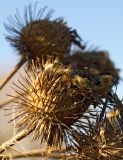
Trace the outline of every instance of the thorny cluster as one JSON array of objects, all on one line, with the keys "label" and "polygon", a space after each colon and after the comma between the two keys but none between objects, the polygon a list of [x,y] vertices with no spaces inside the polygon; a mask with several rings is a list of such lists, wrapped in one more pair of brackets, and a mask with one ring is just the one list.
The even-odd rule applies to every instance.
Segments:
[{"label": "thorny cluster", "polygon": [[[21,17],[18,11],[14,18],[9,18],[11,24],[5,25],[10,34],[6,38],[21,56],[21,60],[12,72],[3,83],[0,88],[2,89],[4,86],[14,74],[22,65],[26,63],[24,70],[25,70],[25,74],[21,74],[17,84],[13,82],[14,89],[16,94],[9,96],[14,97],[8,103],[14,103],[16,117],[9,122],[16,120],[16,126],[18,133],[14,138],[7,142],[8,147],[14,145],[15,141],[19,141],[30,133],[33,133],[33,140],[40,140],[40,144],[46,143],[46,148],[51,150],[49,157],[55,157],[55,159],[59,159],[94,160],[110,160],[123,159],[123,106],[122,102],[118,97],[116,93],[112,88],[118,84],[119,78],[119,70],[114,67],[114,65],[109,58],[108,53],[104,51],[88,51],[85,47],[76,31],[67,26],[63,19],[59,18],[52,20],[51,17],[51,12],[42,18],[45,9],[41,9],[36,13],[36,3],[33,8],[30,4],[25,10],[24,16],[25,22]],[[10,159],[9,155],[3,154],[6,142],[0,148],[1,158]],[[33,155],[33,151],[31,152],[30,156],[47,156],[47,153],[43,154],[39,149],[38,153]],[[73,44],[78,46],[79,50],[72,51],[71,48]],[[22,155],[13,155],[14,158],[30,155],[25,153]],[[54,156],[52,150],[59,152]]]}]

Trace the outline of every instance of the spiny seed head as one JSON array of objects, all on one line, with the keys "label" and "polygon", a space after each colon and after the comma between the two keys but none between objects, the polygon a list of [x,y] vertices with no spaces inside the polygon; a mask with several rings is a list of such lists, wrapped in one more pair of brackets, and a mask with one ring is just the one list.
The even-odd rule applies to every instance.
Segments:
[{"label": "spiny seed head", "polygon": [[[16,126],[19,130],[25,127],[29,130],[32,130],[34,127],[33,137],[35,141],[41,137],[41,143],[45,141],[48,146],[62,147],[61,146],[64,141],[66,146],[68,145],[72,135],[73,130],[78,129],[80,121],[79,121],[83,115],[88,109],[90,105],[94,105],[94,103],[100,103],[100,99],[105,97],[109,90],[109,85],[107,88],[108,91],[104,94],[100,93],[100,90],[102,85],[102,76],[99,77],[99,88],[96,89],[97,84],[96,84],[94,79],[89,79],[86,75],[80,76],[78,70],[74,70],[71,66],[66,67],[57,60],[53,61],[51,60],[47,60],[46,63],[42,64],[40,68],[32,64],[32,72],[28,73],[26,70],[27,78],[22,77],[24,82],[19,81],[21,86],[14,85],[20,90],[14,89],[20,96],[20,100],[18,101],[17,114],[16,119],[18,119]],[[23,83],[26,82],[26,84]]]},{"label": "spiny seed head", "polygon": [[41,143],[45,140],[48,146],[55,146],[59,147],[62,145],[63,141],[68,144],[67,142],[69,138],[72,133],[72,124],[74,127],[74,124],[88,108],[84,102],[84,94],[85,96],[87,91],[88,85],[88,81],[82,77],[80,78],[75,75],[73,76],[71,73],[72,71],[70,67],[66,68],[61,64],[55,61],[51,63],[47,61],[40,70],[38,66],[37,72],[33,67],[33,75],[29,76],[27,72],[28,79],[30,77],[32,78],[29,80],[23,78],[27,84],[20,83],[21,87],[18,87],[22,90],[18,92],[21,95],[27,94],[24,97],[20,95],[20,101],[18,102],[17,113],[17,117],[18,121],[16,126],[19,130],[25,127],[29,129],[35,128],[33,134],[35,141],[41,137]]},{"label": "spiny seed head", "polygon": [[75,44],[82,48],[84,48],[85,47],[81,45],[81,40],[75,30],[73,30],[69,27],[67,25],[62,18],[58,18],[53,20],[51,19],[52,11],[49,11],[47,15],[43,16],[44,10],[45,12],[46,6],[44,9],[40,9],[36,15],[36,5],[38,4],[35,4],[34,8],[30,5],[25,8],[24,19],[24,21],[21,17],[18,11],[17,12],[15,16],[9,18],[10,24],[5,24],[5,26],[7,30],[10,34],[6,36],[6,38],[10,43],[18,52],[22,57],[24,57],[29,60],[36,59],[36,57],[42,58],[42,54],[44,58],[46,55],[54,56],[58,56],[60,57],[66,55],[64,54],[69,54],[70,49],[72,44]]}]

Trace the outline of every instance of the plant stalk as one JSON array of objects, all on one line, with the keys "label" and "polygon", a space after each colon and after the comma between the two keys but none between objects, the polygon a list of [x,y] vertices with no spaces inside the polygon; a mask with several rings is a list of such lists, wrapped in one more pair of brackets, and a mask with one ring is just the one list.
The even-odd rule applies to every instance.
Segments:
[{"label": "plant stalk", "polygon": [[8,75],[2,83],[1,85],[0,83],[0,90],[4,89],[3,88],[14,75],[17,71],[17,70],[21,68],[21,67],[26,61],[25,57],[24,59],[23,57],[20,61]]},{"label": "plant stalk", "polygon": [[25,129],[24,130],[20,132],[9,140],[3,143],[0,147],[0,153],[4,152],[5,151],[7,147],[12,146],[18,141],[19,141],[31,133],[34,129],[33,127],[31,130]]}]

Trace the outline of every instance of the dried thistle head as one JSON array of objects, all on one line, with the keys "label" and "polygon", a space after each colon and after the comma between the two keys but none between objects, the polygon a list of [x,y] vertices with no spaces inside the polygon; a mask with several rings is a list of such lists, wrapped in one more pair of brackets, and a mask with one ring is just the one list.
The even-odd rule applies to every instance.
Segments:
[{"label": "dried thistle head", "polygon": [[5,26],[7,30],[10,34],[6,36],[6,38],[10,43],[18,52],[21,56],[28,60],[36,59],[36,57],[42,58],[42,54],[44,58],[48,55],[53,56],[64,56],[65,54],[69,54],[70,49],[72,44],[75,44],[82,48],[85,46],[81,45],[81,40],[75,30],[73,30],[69,27],[67,25],[62,18],[58,18],[53,20],[51,17],[53,11],[51,9],[45,16],[44,13],[46,7],[37,11],[36,10],[37,3],[35,3],[34,9],[31,4],[25,8],[24,15],[24,20],[20,15],[18,11],[14,17],[15,18],[11,17],[9,19],[10,24],[5,24]]},{"label": "dried thistle head", "polygon": [[19,79],[20,86],[14,85],[16,86],[15,91],[19,94],[20,98],[16,100],[17,104],[18,104],[16,113],[18,115],[14,118],[18,120],[16,126],[19,130],[26,128],[29,130],[34,130],[33,135],[34,140],[41,138],[41,143],[45,141],[48,146],[62,147],[61,146],[64,141],[66,146],[69,146],[70,140],[72,144],[73,143],[71,140],[73,130],[78,129],[81,123],[80,119],[83,117],[85,118],[84,124],[86,120],[87,115],[84,116],[84,113],[86,113],[91,105],[97,105],[101,103],[101,99],[105,98],[109,91],[109,87],[112,84],[108,84],[108,87],[105,86],[105,93],[99,91],[104,87],[105,78],[101,76],[97,78],[99,78],[98,86],[97,88],[96,76],[94,80],[94,78],[82,71],[82,73],[75,69],[71,66],[66,67],[57,60],[53,61],[50,59],[45,62],[40,64],[40,61],[37,61],[37,67],[34,62],[32,65],[32,72],[26,72],[26,79],[22,75],[23,83]]},{"label": "dried thistle head", "polygon": [[76,30],[72,30],[71,28],[67,26],[67,24],[62,18],[52,19],[51,20],[52,11],[49,11],[45,16],[43,15],[46,8],[46,7],[37,11],[36,12],[37,3],[35,3],[34,7],[34,9],[30,3],[29,6],[25,7],[24,16],[25,17],[21,17],[17,9],[17,11],[15,16],[8,19],[10,23],[6,24],[5,25],[6,29],[9,33],[6,37],[6,38],[10,43],[18,52],[18,53],[21,57],[20,61],[19,62],[15,67],[13,71],[9,74],[0,86],[1,90],[5,85],[11,78],[22,65],[26,62],[27,62],[27,68],[30,69],[31,62],[33,59],[35,63],[37,57],[41,59],[42,59],[42,56],[46,61],[48,57],[53,57],[53,58],[57,57],[61,58],[68,54],[70,52],[72,44],[76,44],[78,46],[82,49],[86,48],[85,47],[85,46],[81,44],[81,39],[77,33]]},{"label": "dried thistle head", "polygon": [[71,64],[76,65],[77,68],[81,70],[83,70],[84,67],[87,67],[90,71],[92,75],[92,76],[99,75],[111,75],[113,77],[113,81],[116,85],[118,83],[119,79],[119,70],[115,68],[114,64],[113,63],[110,59],[107,52],[103,51],[87,51],[83,52],[76,52],[72,55],[68,55],[68,56],[63,58],[62,63],[63,61],[63,64],[67,65]]},{"label": "dried thistle head", "polygon": [[20,100],[16,100],[18,104],[16,113],[18,113],[16,117],[17,121],[16,127],[20,130],[24,128],[31,130],[34,128],[33,137],[35,141],[41,137],[41,143],[45,141],[48,146],[61,147],[63,141],[67,147],[68,146],[70,137],[72,133],[73,127],[75,123],[88,108],[88,103],[86,106],[85,100],[87,96],[89,88],[87,79],[81,77],[77,77],[76,74],[72,75],[72,71],[71,67],[66,68],[58,62],[54,61],[53,62],[47,61],[43,66],[42,64],[40,69],[34,66],[31,73],[26,72],[28,78],[22,78],[24,82],[19,81],[20,83],[20,87],[15,84],[16,88],[15,90],[20,96]]}]

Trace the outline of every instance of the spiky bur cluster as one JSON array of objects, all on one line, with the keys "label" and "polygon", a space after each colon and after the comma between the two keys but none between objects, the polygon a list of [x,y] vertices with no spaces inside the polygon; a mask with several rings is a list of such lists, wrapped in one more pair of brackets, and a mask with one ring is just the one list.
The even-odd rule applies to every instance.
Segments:
[{"label": "spiky bur cluster", "polygon": [[27,59],[25,60],[29,60],[36,59],[36,57],[42,58],[42,54],[44,56],[43,57],[47,58],[47,55],[54,56],[58,56],[60,57],[69,54],[71,47],[72,43],[77,45],[81,48],[84,49],[84,45],[81,45],[81,39],[75,30],[73,30],[69,27],[68,27],[66,22],[61,18],[51,19],[52,13],[54,11],[50,10],[47,14],[43,15],[46,9],[46,7],[37,11],[36,12],[37,4],[36,2],[33,8],[31,4],[29,6],[25,7],[24,17],[21,17],[18,11],[17,12],[15,16],[8,19],[10,23],[6,24],[5,25],[5,26],[7,30],[10,34],[6,36],[6,38],[10,43],[18,52],[21,57]]},{"label": "spiky bur cluster", "polygon": [[19,79],[20,87],[15,84],[16,88],[15,91],[19,94],[20,98],[17,101],[17,108],[16,110],[17,116],[14,118],[17,119],[16,127],[20,130],[26,128],[29,130],[33,130],[33,136],[34,140],[41,139],[41,143],[46,142],[47,146],[61,147],[64,143],[66,147],[68,147],[74,144],[73,135],[74,131],[81,130],[85,132],[87,128],[86,121],[89,118],[93,117],[92,105],[94,109],[97,107],[102,109],[103,98],[107,97],[109,92],[112,85],[112,76],[104,75],[96,77],[92,77],[90,71],[84,70],[80,71],[71,66],[66,67],[57,60],[53,61],[49,60],[39,67],[40,63],[38,64],[38,68],[34,65],[33,65],[31,74],[26,71],[27,78],[21,77],[24,81],[22,83]]},{"label": "spiky bur cluster", "polygon": [[6,30],[10,33],[5,37],[16,50],[21,57],[19,62],[15,67],[13,71],[9,74],[3,82],[0,87],[1,90],[5,85],[11,78],[22,65],[26,62],[27,62],[27,67],[29,70],[31,62],[33,59],[35,63],[35,61],[37,57],[41,59],[43,57],[46,61],[49,56],[54,58],[57,57],[61,58],[68,54],[70,54],[72,44],[76,45],[83,50],[86,47],[81,43],[81,39],[79,36],[76,31],[67,26],[67,24],[62,18],[52,19],[51,20],[52,11],[49,11],[45,16],[44,13],[46,7],[37,11],[36,12],[37,4],[36,2],[33,8],[31,4],[29,4],[26,8],[25,6],[24,17],[21,17],[17,9],[17,12],[13,19],[13,17],[9,17],[8,19],[10,23],[6,24],[5,25]]},{"label": "spiky bur cluster", "polygon": [[96,50],[98,51],[83,51],[85,52],[79,51],[81,52],[75,51],[73,55],[69,55],[66,57],[62,59],[62,63],[65,65],[73,64],[77,68],[81,70],[83,70],[83,68],[87,67],[89,71],[90,71],[92,75],[112,75],[114,84],[117,84],[119,80],[119,70],[115,68],[114,64],[113,63],[110,59],[108,53],[109,52],[104,51],[100,51]]}]

